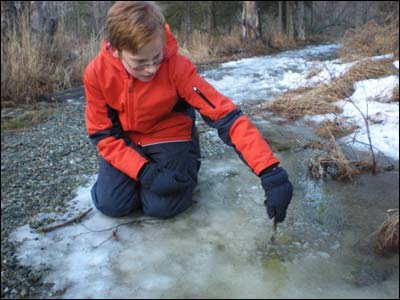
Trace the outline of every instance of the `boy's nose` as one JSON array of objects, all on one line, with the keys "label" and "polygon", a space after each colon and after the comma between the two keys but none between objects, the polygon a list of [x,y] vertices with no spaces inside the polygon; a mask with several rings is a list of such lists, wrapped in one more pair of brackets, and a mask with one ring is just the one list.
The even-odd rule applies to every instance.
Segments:
[{"label": "boy's nose", "polygon": [[152,74],[154,74],[157,70],[159,66],[157,65],[153,65],[155,64],[151,65],[150,65],[146,67],[146,71],[147,71]]}]

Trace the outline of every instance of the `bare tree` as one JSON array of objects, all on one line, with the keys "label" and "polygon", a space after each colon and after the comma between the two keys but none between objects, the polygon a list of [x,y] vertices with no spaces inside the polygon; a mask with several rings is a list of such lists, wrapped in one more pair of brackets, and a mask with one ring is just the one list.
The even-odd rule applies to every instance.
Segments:
[{"label": "bare tree", "polygon": [[293,14],[292,3],[294,1],[286,1],[286,33],[288,37],[290,40],[294,40],[294,29]]},{"label": "bare tree", "polygon": [[261,35],[260,34],[260,27],[258,14],[257,10],[256,1],[243,1],[242,20],[242,39],[245,40],[249,40],[260,39]]},{"label": "bare tree", "polygon": [[216,28],[216,12],[215,1],[208,1],[207,10],[207,28],[210,35],[210,37],[215,34]]},{"label": "bare tree", "polygon": [[299,40],[304,41],[305,39],[305,14],[304,5],[304,1],[298,1],[298,13],[297,15],[298,19],[297,26],[298,24],[297,36]]},{"label": "bare tree", "polygon": [[190,37],[192,33],[193,29],[192,22],[192,5],[191,1],[185,1],[185,9],[184,16],[186,28],[186,33],[185,38],[184,47],[188,47],[189,45]]},{"label": "bare tree", "polygon": [[283,32],[283,14],[282,9],[283,11],[282,4],[283,6],[282,2],[284,1],[278,1],[278,23],[279,31],[282,32]]},{"label": "bare tree", "polygon": [[29,9],[30,9],[29,13],[30,19],[30,25],[32,32],[38,36],[41,40],[45,40],[51,42],[56,32],[59,18],[51,13],[54,9],[53,4],[52,6],[52,1],[31,1]]}]

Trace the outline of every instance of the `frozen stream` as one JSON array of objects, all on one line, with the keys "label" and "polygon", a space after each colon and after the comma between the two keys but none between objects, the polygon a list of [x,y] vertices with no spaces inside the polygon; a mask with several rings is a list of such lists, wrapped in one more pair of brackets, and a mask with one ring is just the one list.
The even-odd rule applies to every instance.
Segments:
[{"label": "frozen stream", "polygon": [[308,71],[314,67],[321,66],[323,60],[332,59],[339,46],[335,44],[307,47],[301,50],[286,51],[276,55],[250,58],[224,63],[217,68],[205,71],[202,74],[208,81],[220,91],[237,103],[244,101],[257,100],[271,100],[289,89],[296,87],[300,78]]},{"label": "frozen stream", "polygon": [[[399,191],[399,172],[386,172],[375,176],[369,175],[360,176],[355,183],[347,184],[331,181],[316,182],[307,178],[305,160],[309,151],[298,147],[297,140],[308,140],[314,137],[312,129],[295,124],[282,124],[280,120],[273,118],[269,121],[259,120],[255,122],[269,142],[286,169],[294,186],[294,196],[285,222],[279,225],[276,243],[269,242],[273,230],[263,205],[264,195],[258,178],[231,152],[222,158],[204,159],[200,170],[199,189],[194,196],[196,203],[187,211],[171,220],[152,219],[119,227],[117,240],[109,239],[112,230],[88,233],[88,229],[99,230],[144,217],[139,214],[124,219],[111,219],[94,210],[79,224],[64,227],[44,235],[33,232],[26,224],[13,233],[14,239],[22,242],[18,252],[21,263],[37,268],[48,268],[49,296],[67,298],[300,298],[399,298],[399,265],[398,256],[383,258],[374,255],[367,243],[367,236],[384,221],[386,209],[398,207]],[[307,71],[310,61],[332,54],[334,47],[320,46],[259,58],[266,63],[250,59],[224,64],[218,69],[206,71],[204,75],[223,92],[237,101],[266,99],[269,93],[280,93],[291,87],[284,84],[287,80]],[[82,210],[93,206],[90,199],[90,187],[82,187],[77,191],[78,196],[71,201],[71,211]],[[257,78],[260,73],[258,84],[252,85]],[[271,70],[267,65],[271,60]],[[292,61],[289,67],[285,62]]]}]

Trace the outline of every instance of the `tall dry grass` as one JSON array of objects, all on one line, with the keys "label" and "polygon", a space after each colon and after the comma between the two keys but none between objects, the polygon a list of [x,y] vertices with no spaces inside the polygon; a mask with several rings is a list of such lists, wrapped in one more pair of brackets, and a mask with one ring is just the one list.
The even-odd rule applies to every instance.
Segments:
[{"label": "tall dry grass", "polygon": [[395,209],[389,209],[387,212],[388,215],[386,220],[382,223],[378,230],[377,230],[370,235],[371,238],[375,238],[376,242],[376,251],[380,254],[384,254],[391,251],[399,251],[399,208]]},{"label": "tall dry grass", "polygon": [[343,152],[342,148],[336,141],[335,137],[328,131],[330,141],[319,154],[314,157],[309,159],[308,164],[308,175],[313,178],[318,179],[322,177],[327,177],[328,175],[337,180],[344,181],[352,181],[354,176],[360,174],[360,171],[358,165],[361,162],[357,162],[349,160]]},{"label": "tall dry grass", "polygon": [[2,107],[5,101],[10,102],[15,102],[22,98],[27,102],[31,101],[32,96],[41,92],[49,86],[56,88],[59,80],[54,76],[49,76],[49,74],[56,74],[56,67],[51,63],[50,58],[47,54],[49,53],[49,44],[36,38],[30,30],[27,15],[23,15],[19,23],[15,22],[10,30],[7,34],[1,36],[1,89]]},{"label": "tall dry grass", "polygon": [[[241,26],[234,26],[229,33],[221,33],[216,36],[212,36],[208,33],[195,30],[191,34],[189,42],[180,45],[180,52],[189,57],[195,63],[206,63],[218,61],[222,61],[226,59],[237,59],[243,57],[262,54],[273,51],[280,50],[286,50],[301,46],[307,43],[294,40],[289,38],[286,33],[280,30],[277,19],[267,19],[266,29],[261,39],[257,40],[245,41],[241,40],[242,30]],[[178,41],[184,40],[184,33],[177,33]]]},{"label": "tall dry grass", "polygon": [[265,37],[268,42],[269,46],[275,49],[284,50],[290,49],[300,45],[296,42],[294,39],[290,39],[287,34],[283,31],[282,30],[281,26],[280,26],[277,18],[269,18],[266,22],[266,27],[267,29],[265,33]]},{"label": "tall dry grass", "polygon": [[58,91],[82,84],[83,71],[87,63],[96,55],[99,48],[99,40],[94,38],[85,43],[81,43],[66,33],[63,20],[59,21],[57,33],[50,39],[32,32],[29,25],[29,15],[24,13],[18,21],[15,20],[10,29],[1,36],[1,106],[3,107],[34,103],[40,95]]},{"label": "tall dry grass", "polygon": [[399,102],[399,85],[397,85],[394,89],[393,91],[392,102]]},{"label": "tall dry grass", "polygon": [[340,53],[341,58],[345,60],[356,60],[364,57],[368,57],[393,53],[395,58],[399,59],[399,16],[398,5],[396,11],[394,11],[386,18],[387,22],[383,25],[378,25],[375,21],[371,21],[362,26],[359,30],[346,32],[341,42],[342,46]]},{"label": "tall dry grass", "polygon": [[[196,64],[208,63],[222,60],[225,58],[231,58],[245,51],[249,50],[249,45],[241,41],[241,33],[239,27],[235,27],[230,33],[219,35],[221,36],[212,36],[208,33],[197,30],[194,30],[190,37],[190,39],[187,43],[181,44],[179,49],[180,53],[187,56]],[[182,41],[182,34],[177,33],[178,41]]]}]

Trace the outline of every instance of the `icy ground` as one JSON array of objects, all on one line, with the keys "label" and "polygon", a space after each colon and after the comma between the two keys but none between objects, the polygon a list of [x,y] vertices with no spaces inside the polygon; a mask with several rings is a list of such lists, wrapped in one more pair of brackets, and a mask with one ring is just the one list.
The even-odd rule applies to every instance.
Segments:
[{"label": "icy ground", "polygon": [[[379,214],[392,207],[398,199],[398,173],[384,173],[374,177],[364,177],[359,185],[344,186],[336,183],[311,183],[307,182],[301,153],[278,153],[295,187],[295,194],[285,222],[278,227],[277,244],[268,243],[272,230],[263,205],[263,193],[259,181],[237,157],[228,157],[222,160],[205,160],[200,171],[199,185],[200,191],[194,195],[196,203],[187,211],[171,220],[146,219],[139,213],[123,219],[107,218],[94,209],[79,224],[69,225],[45,234],[39,234],[25,225],[14,232],[11,238],[22,243],[18,249],[18,258],[23,265],[49,270],[44,282],[49,284],[48,297],[79,298],[399,298],[398,260],[389,261],[389,265],[397,267],[397,271],[389,271],[385,263],[361,254],[354,249],[354,241],[369,234],[376,224]],[[325,74],[341,74],[348,66],[336,61],[326,61],[322,57],[337,49],[337,45],[326,45],[287,52],[274,56],[252,58],[223,64],[217,69],[207,71],[202,74],[223,93],[238,102],[264,99],[270,101],[275,96],[289,89],[330,79]],[[363,111],[368,107],[368,115],[382,113],[382,122],[373,123],[370,128],[374,145],[386,154],[398,159],[398,103],[382,103],[383,95],[389,95],[398,80],[397,76],[384,78],[357,83],[352,99]],[[89,186],[79,188],[69,211],[72,216],[92,206]],[[361,119],[348,102],[344,107],[344,115],[353,118],[362,127]],[[309,81],[304,82],[305,74],[315,66],[328,67]],[[117,228],[116,240],[112,238],[112,232],[120,223],[134,222]],[[358,215],[351,215],[355,209]]]},{"label": "icy ground", "polygon": [[[37,268],[49,268],[49,273],[43,280],[50,285],[47,297],[64,298],[141,298],[312,298],[398,298],[398,273],[386,270],[388,263],[392,268],[396,261],[381,262],[375,258],[364,257],[354,248],[354,241],[368,233],[358,231],[366,218],[370,218],[388,204],[384,201],[373,209],[358,208],[358,214],[362,220],[361,225],[347,219],[350,205],[358,205],[360,198],[370,207],[363,190],[356,186],[348,192],[355,201],[349,201],[348,194],[337,197],[342,188],[326,187],[337,192],[325,195],[324,188],[293,178],[296,192],[286,221],[278,227],[277,243],[271,244],[271,222],[267,219],[263,203],[263,194],[258,179],[236,157],[216,161],[205,161],[201,169],[199,183],[200,191],[194,197],[196,203],[187,211],[171,220],[148,219],[135,222],[146,217],[139,214],[121,219],[108,218],[93,209],[79,224],[66,226],[45,234],[36,233],[26,225],[15,231],[13,238],[23,243],[17,253],[21,263]],[[92,206],[89,186],[78,189],[78,195],[71,203],[71,210],[75,214]],[[120,224],[133,221],[134,223],[118,227],[117,239],[112,238],[112,229]],[[293,162],[299,164],[299,158],[293,158]],[[290,175],[299,171],[290,170]],[[383,195],[377,187],[376,193]]]}]

